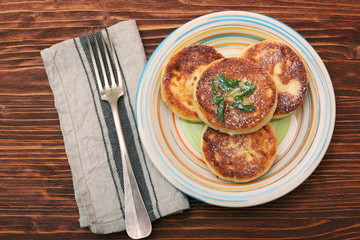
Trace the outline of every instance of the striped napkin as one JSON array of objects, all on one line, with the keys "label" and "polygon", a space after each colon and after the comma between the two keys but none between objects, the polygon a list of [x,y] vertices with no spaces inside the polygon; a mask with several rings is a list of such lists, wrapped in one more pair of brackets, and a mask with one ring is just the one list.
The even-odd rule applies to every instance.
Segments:
[{"label": "striped napkin", "polygon": [[[124,201],[121,156],[115,127],[110,107],[108,103],[101,100],[97,87],[94,73],[85,36],[65,41],[40,51],[55,100],[55,106],[58,112],[67,155],[73,178],[73,184],[80,217],[79,221],[81,227],[88,227],[95,233],[103,234],[125,230],[124,215]],[[135,20],[128,20],[108,28],[124,74],[126,90],[125,95],[119,99],[119,108],[120,116],[131,162],[142,195],[151,220],[158,218],[190,208],[186,197],[166,181],[152,164],[142,146],[136,124],[134,111],[136,92],[139,79],[146,62],[146,58]]]}]

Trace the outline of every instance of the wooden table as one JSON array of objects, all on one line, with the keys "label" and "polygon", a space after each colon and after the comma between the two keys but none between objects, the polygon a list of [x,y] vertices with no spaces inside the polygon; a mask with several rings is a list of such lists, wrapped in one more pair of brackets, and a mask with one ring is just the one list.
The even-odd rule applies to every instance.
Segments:
[{"label": "wooden table", "polygon": [[318,168],[303,184],[282,198],[263,205],[247,208],[225,208],[212,206],[190,198],[191,210],[158,220],[153,225],[153,232],[149,239],[354,239],[360,239],[360,0],[287,1],[263,0],[240,1],[236,0],[151,0],[91,1],[79,0],[70,2],[65,0],[1,0],[0,5],[0,181],[0,239],[127,239],[125,232],[107,235],[94,235],[87,229],[80,229],[78,222],[78,213],[73,191],[71,175],[65,151],[57,113],[54,106],[54,101],[39,51],[63,40],[82,35],[85,28],[104,24],[111,25],[126,19],[136,19],[148,58],[165,37],[176,28],[194,18],[212,12],[227,10],[243,10],[261,13],[277,19],[291,26],[310,42],[323,60],[330,74],[335,91],[337,107],[336,125],[333,137],[327,152]]}]

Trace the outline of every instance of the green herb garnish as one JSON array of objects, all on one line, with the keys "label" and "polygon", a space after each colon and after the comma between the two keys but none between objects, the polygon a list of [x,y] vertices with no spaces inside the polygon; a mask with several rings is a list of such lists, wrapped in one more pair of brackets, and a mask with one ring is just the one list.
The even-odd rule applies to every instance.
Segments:
[{"label": "green herb garnish", "polygon": [[253,82],[247,81],[242,85],[242,90],[239,96],[242,96],[243,97],[251,95],[256,89],[256,85]]},{"label": "green herb garnish", "polygon": [[225,100],[223,100],[219,102],[216,110],[216,114],[218,118],[220,121],[224,121],[224,116],[223,116],[224,114]]},{"label": "green herb garnish", "polygon": [[214,80],[212,80],[212,92],[214,95],[214,96],[211,101],[211,103],[215,103],[218,104],[216,111],[216,114],[219,120],[222,121],[223,121],[223,115],[225,103],[225,97],[218,92],[216,88]]},{"label": "green herb garnish", "polygon": [[217,76],[217,82],[220,89],[225,92],[229,92],[233,91],[236,87],[238,87],[240,81],[235,79],[227,79],[225,75],[221,73],[220,72]]},{"label": "green herb garnish", "polygon": [[233,99],[234,101],[231,106],[232,109],[238,109],[239,112],[251,112],[255,110],[255,105],[250,105],[244,104],[244,97],[251,95],[256,89],[256,85],[249,81],[244,82],[244,83],[240,80],[230,78],[226,78],[225,74],[219,73],[216,77],[216,81],[218,86],[225,94],[221,94],[216,87],[214,79],[213,78],[211,84],[212,92],[214,96],[210,102],[214,104],[218,104],[216,110],[216,114],[219,121],[224,121],[225,100],[235,95]]}]

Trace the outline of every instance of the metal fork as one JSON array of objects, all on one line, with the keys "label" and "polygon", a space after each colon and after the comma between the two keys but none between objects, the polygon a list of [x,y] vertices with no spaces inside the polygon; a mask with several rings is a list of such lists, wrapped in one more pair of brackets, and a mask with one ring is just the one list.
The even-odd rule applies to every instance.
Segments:
[{"label": "metal fork", "polygon": [[[123,78],[120,70],[119,63],[114,47],[111,41],[107,27],[105,27],[105,30],[108,42],[104,39],[102,32],[100,30],[101,41],[106,62],[109,69],[110,83],[108,79],[104,65],[104,62],[96,35],[92,29],[92,33],[95,41],[95,49],[92,48],[89,36],[86,32],[88,46],[93,64],[96,78],[102,101],[105,100],[110,104],[120,145],[123,170],[125,203],[125,219],[126,231],[129,236],[134,239],[139,239],[149,236],[152,230],[151,223],[137,184],[129,158],[119,117],[118,106],[118,99],[124,95],[124,87]],[[101,81],[94,53],[94,49],[97,52],[104,81],[104,87]],[[112,61],[115,66],[118,83],[116,83],[111,61]],[[108,51],[111,53],[109,57]]]}]

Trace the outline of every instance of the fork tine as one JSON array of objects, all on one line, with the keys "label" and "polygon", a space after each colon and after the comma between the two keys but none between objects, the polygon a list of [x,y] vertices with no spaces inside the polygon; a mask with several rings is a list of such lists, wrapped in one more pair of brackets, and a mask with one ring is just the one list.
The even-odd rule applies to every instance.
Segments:
[{"label": "fork tine", "polygon": [[[112,66],[110,61],[108,52],[107,43],[105,43],[105,40],[101,31],[99,27],[98,28],[101,36],[101,40],[105,54],[106,61],[109,69],[110,77],[110,85],[111,87],[115,87],[116,83],[115,80]],[[111,51],[110,48],[109,51]]]},{"label": "fork tine", "polygon": [[121,73],[119,64],[120,64],[116,54],[115,51],[114,47],[111,40],[106,24],[105,27],[105,31],[109,42],[110,48],[110,52],[112,60],[113,59],[116,70],[116,71],[118,78],[118,85],[121,87],[123,87],[123,78]]},{"label": "fork tine", "polygon": [[89,36],[87,30],[85,29],[87,41],[88,46],[90,53],[91,59],[94,67],[95,75],[99,90],[102,91],[103,89],[103,88],[100,78],[99,73],[96,62],[92,46],[91,45]]},{"label": "fork tine", "polygon": [[94,34],[94,30],[92,27],[92,31],[95,41],[96,49],[99,57],[100,65],[101,67],[104,80],[104,85],[105,85],[104,89],[108,89],[109,88],[109,84],[107,76],[105,69],[103,60],[99,45],[97,39],[95,32]]}]

